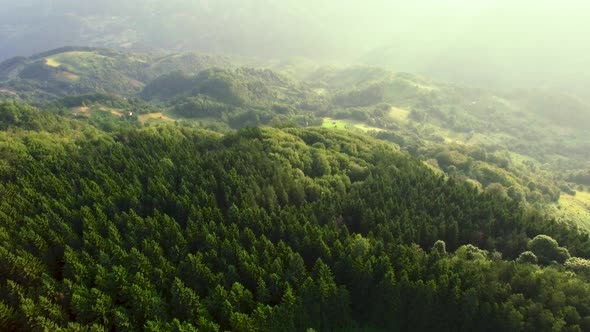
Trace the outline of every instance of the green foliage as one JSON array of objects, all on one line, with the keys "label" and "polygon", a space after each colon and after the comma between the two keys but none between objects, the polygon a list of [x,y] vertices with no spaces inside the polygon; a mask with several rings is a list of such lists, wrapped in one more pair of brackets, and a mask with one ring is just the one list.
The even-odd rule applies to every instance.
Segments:
[{"label": "green foliage", "polygon": [[568,180],[573,182],[590,186],[590,169],[588,170],[580,170],[573,172],[567,176]]},{"label": "green foliage", "polygon": [[559,247],[558,242],[549,236],[541,234],[542,235],[538,235],[529,241],[528,247],[538,258],[540,263],[544,264],[548,264],[554,261],[561,264],[565,262],[570,256],[567,248]]},{"label": "green foliage", "polygon": [[538,259],[536,255],[531,251],[527,251],[523,252],[518,256],[517,261],[519,263],[536,264],[538,263]]},{"label": "green foliage", "polygon": [[[344,74],[330,71],[312,74],[309,86],[268,70],[240,68],[169,74],[152,81],[143,90],[143,97],[164,103],[176,114],[205,121],[213,117],[236,128],[252,125],[281,123],[280,128],[247,128],[222,134],[178,124],[141,125],[129,119],[115,119],[104,112],[92,113],[89,119],[66,119],[63,109],[85,105],[111,107],[140,113],[156,107],[139,99],[100,94],[66,97],[51,104],[52,114],[15,101],[0,103],[0,320],[2,326],[14,330],[75,330],[264,331],[431,330],[502,331],[584,330],[588,327],[590,292],[587,273],[590,245],[587,232],[556,222],[525,203],[558,200],[560,188],[551,180],[543,180],[546,171],[531,160],[522,161],[502,146],[443,145],[447,138],[429,132],[428,122],[452,124],[457,131],[472,126],[482,131],[481,118],[498,116],[492,109],[452,110],[446,108],[479,94],[429,82],[410,75],[390,75],[378,70],[352,70],[354,87],[338,82]],[[317,119],[316,115],[352,117],[399,130],[375,133],[379,140],[357,132],[306,127]],[[58,58],[80,69],[80,57],[90,57],[91,72],[117,54],[96,53]],[[401,122],[393,123],[389,113],[395,101],[418,111]],[[48,64],[39,64],[24,71],[29,80],[38,77]],[[169,69],[175,57],[152,60]],[[331,111],[331,102],[341,106]]]},{"label": "green foliage", "polygon": [[500,197],[507,198],[509,197],[507,192],[503,185],[499,183],[492,183],[486,187],[485,190],[486,193]]},{"label": "green foliage", "polygon": [[[194,76],[189,76],[179,72],[168,74],[154,80],[143,89],[142,96],[148,99],[171,100],[175,98],[194,96],[200,94],[208,97],[215,101],[233,106],[269,107],[282,108],[289,106],[293,106],[297,109],[318,111],[326,108],[328,101],[305,84],[293,81],[286,77],[269,70],[253,69],[254,68],[220,69],[216,68],[205,70]],[[279,108],[279,113],[284,113]]]},{"label": "green foliage", "polygon": [[317,150],[313,150],[312,154],[312,158],[311,173],[313,176],[318,177],[331,174],[331,167],[329,162],[324,151],[317,149]]},{"label": "green foliage", "polygon": [[379,103],[383,101],[383,88],[377,85],[373,85],[375,86],[370,86],[362,90],[354,90],[344,94],[334,96],[334,104],[338,106],[347,107],[370,106]]},{"label": "green foliage", "polygon": [[174,97],[178,95],[188,93],[195,88],[193,79],[189,76],[179,71],[175,71],[161,76],[152,81],[144,87],[141,93],[142,97],[149,99],[155,99],[166,100]]},{"label": "green foliage", "polygon": [[446,244],[444,241],[440,240],[439,240],[435,242],[432,248],[433,251],[441,255],[446,255],[447,253],[446,248]]},{"label": "green foliage", "polygon": [[[0,204],[0,318],[4,325],[20,329],[55,329],[213,331],[226,330],[253,331],[345,330],[352,326],[386,330],[479,329],[482,325],[495,330],[538,330],[555,323],[575,329],[590,313],[585,305],[590,296],[587,282],[554,269],[503,261],[494,250],[511,260],[527,248],[527,237],[544,232],[558,238],[580,257],[590,257],[588,237],[523,209],[503,196],[480,194],[468,185],[433,174],[426,166],[389,145],[360,134],[322,129],[247,129],[224,135],[172,125],[117,129],[111,134],[95,132],[64,143],[55,138],[40,142],[37,135],[59,136],[73,130],[66,126],[52,134],[44,133],[45,128],[27,127],[34,117],[61,118],[14,102],[3,106],[28,115],[25,121],[11,121],[3,138],[13,149],[6,159],[20,161],[0,183],[0,195],[11,197]],[[540,236],[531,241],[531,250],[541,258],[559,254],[561,247],[537,245],[546,237]],[[566,266],[576,271],[578,264],[570,259]]]},{"label": "green foliage", "polygon": [[582,276],[586,277],[589,281],[590,279],[590,260],[578,257],[570,257],[565,261],[564,265],[567,269],[575,272]]},{"label": "green foliage", "polygon": [[233,108],[232,106],[215,101],[206,96],[199,95],[194,97],[188,97],[176,103],[172,111],[177,114],[184,117],[191,118],[208,117],[221,118],[224,114],[227,115]]}]

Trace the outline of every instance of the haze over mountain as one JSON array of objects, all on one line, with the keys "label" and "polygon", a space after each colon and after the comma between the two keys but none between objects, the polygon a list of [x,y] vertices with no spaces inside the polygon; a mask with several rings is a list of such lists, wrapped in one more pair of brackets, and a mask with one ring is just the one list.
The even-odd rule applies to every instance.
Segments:
[{"label": "haze over mountain", "polygon": [[584,16],[590,6],[582,1],[551,2],[547,1],[385,1],[381,0],[357,1],[321,1],[301,0],[295,1],[241,0],[195,1],[183,0],[163,1],[159,0],[141,1],[135,0],[82,2],[67,0],[40,0],[16,1],[0,0],[3,9],[0,13],[0,59],[32,53],[66,45],[86,45],[143,49],[190,50],[267,58],[306,57],[319,60],[387,66],[396,71],[416,72],[436,78],[480,86],[498,88],[533,87],[558,89],[583,96],[588,92],[590,57],[583,56],[590,48],[590,42],[583,33],[589,28]]}]

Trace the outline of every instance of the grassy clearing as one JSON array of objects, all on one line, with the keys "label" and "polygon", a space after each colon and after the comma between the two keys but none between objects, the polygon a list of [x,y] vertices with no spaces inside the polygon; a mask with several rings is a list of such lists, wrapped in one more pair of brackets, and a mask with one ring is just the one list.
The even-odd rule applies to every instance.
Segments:
[{"label": "grassy clearing", "polygon": [[110,114],[118,117],[122,117],[124,114],[123,110],[118,109],[103,107],[104,106],[97,107],[95,106],[91,107],[84,106],[80,107],[77,107],[72,109],[72,114],[75,115],[89,116],[94,112],[99,112],[110,113]]},{"label": "grassy clearing", "polygon": [[394,119],[395,121],[404,123],[407,122],[410,112],[411,111],[401,108],[395,107],[391,107],[389,114],[390,118]]},{"label": "grassy clearing", "polygon": [[353,125],[350,121],[345,120],[341,120],[329,118],[324,118],[323,120],[322,127],[326,128],[339,129],[348,129],[354,126]]},{"label": "grassy clearing", "polygon": [[[112,108],[101,106],[92,106],[90,107],[85,106],[81,107],[77,107],[70,109],[73,115],[90,117],[93,112],[97,112],[108,113],[114,116],[118,117],[122,117],[128,114],[126,111],[120,109]],[[177,119],[169,117],[166,113],[161,112],[156,113],[142,114],[138,116],[139,121],[143,123],[155,121],[174,121]]]},{"label": "grassy clearing", "polygon": [[361,130],[365,132],[370,131],[384,131],[386,130],[376,127],[370,126],[366,124],[362,123],[356,123],[358,124],[354,124],[354,127]]},{"label": "grassy clearing", "polygon": [[102,64],[108,61],[113,60],[108,57],[101,55],[95,52],[64,52],[44,59],[48,65],[54,67],[62,66],[67,68],[69,72],[70,71],[78,74],[83,73],[89,68],[94,66],[98,64]]},{"label": "grassy clearing", "polygon": [[382,128],[373,127],[361,122],[350,120],[335,119],[327,117],[323,119],[322,127],[326,128],[346,130],[359,130],[365,132],[374,130],[375,131],[384,131]]},{"label": "grassy clearing", "polygon": [[90,108],[85,106],[83,107],[79,107],[72,109],[72,113],[75,115],[91,116],[90,115]]},{"label": "grassy clearing", "polygon": [[559,220],[573,222],[577,224],[582,228],[590,231],[590,193],[577,191],[575,196],[564,194],[562,194],[558,203],[553,208],[554,211]]},{"label": "grassy clearing", "polygon": [[162,112],[159,112],[155,113],[143,114],[138,116],[139,120],[143,123],[150,121],[172,121],[176,120],[168,116]]},{"label": "grassy clearing", "polygon": [[62,64],[59,62],[54,58],[46,58],[45,61],[46,65],[53,67],[58,67]]}]

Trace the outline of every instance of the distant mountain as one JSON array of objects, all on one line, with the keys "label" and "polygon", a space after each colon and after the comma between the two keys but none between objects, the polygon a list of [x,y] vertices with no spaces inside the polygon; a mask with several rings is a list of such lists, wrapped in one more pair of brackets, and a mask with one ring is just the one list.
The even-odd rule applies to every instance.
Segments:
[{"label": "distant mountain", "polygon": [[207,68],[216,67],[224,68],[231,67],[229,60],[223,57],[188,53],[165,55],[149,53],[139,53],[116,51],[102,48],[82,47],[65,47],[27,57],[15,57],[0,63],[0,89],[6,93],[18,94],[22,97],[30,97],[38,99],[49,99],[74,94],[101,93],[112,93],[122,95],[128,95],[137,93],[149,82],[159,76],[170,72],[180,70],[186,73],[195,74]]}]

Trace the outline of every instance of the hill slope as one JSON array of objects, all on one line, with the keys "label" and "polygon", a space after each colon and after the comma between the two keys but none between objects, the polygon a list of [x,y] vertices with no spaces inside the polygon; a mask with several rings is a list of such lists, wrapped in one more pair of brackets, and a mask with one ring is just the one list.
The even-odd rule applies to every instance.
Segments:
[{"label": "hill slope", "polygon": [[221,67],[231,66],[226,58],[187,53],[167,56],[121,52],[111,50],[85,47],[66,47],[34,55],[28,58],[20,57],[7,60],[0,64],[0,88],[25,97],[31,96],[35,99],[45,99],[74,94],[97,93],[114,93],[122,95],[131,95],[140,91],[146,83],[161,75],[177,70],[182,70],[188,73],[197,73],[207,68],[216,66]]},{"label": "hill slope", "polygon": [[314,128],[254,128],[223,134],[176,125],[126,126],[109,134],[77,120],[70,120],[17,102],[0,103],[0,144],[2,155],[0,195],[11,198],[0,203],[0,324],[12,330],[44,329],[151,330],[247,331],[356,330],[514,330],[537,331],[560,327],[575,330],[586,329],[590,321],[588,273],[590,246],[588,235],[554,222],[500,195],[479,192],[469,184],[440,176],[392,144],[351,132]]},{"label": "hill slope", "polygon": [[431,167],[461,180],[468,180],[479,190],[498,191],[516,201],[550,210],[559,220],[587,225],[586,213],[579,213],[580,204],[569,204],[573,194],[589,191],[588,182],[579,177],[590,169],[590,134],[584,126],[590,119],[590,107],[577,97],[548,91],[514,91],[509,93],[475,89],[437,81],[406,73],[395,73],[380,68],[360,66],[346,67],[322,66],[306,61],[294,60],[280,63],[258,63],[256,68],[238,67],[222,57],[193,54],[154,55],[89,48],[63,48],[24,58],[15,58],[0,64],[0,97],[9,99],[19,96],[41,106],[48,99],[52,104],[45,107],[73,117],[85,117],[107,132],[119,126],[118,120],[146,122],[183,121],[192,125],[217,130],[259,125],[317,127],[321,126],[363,132],[383,140],[394,142]]}]

